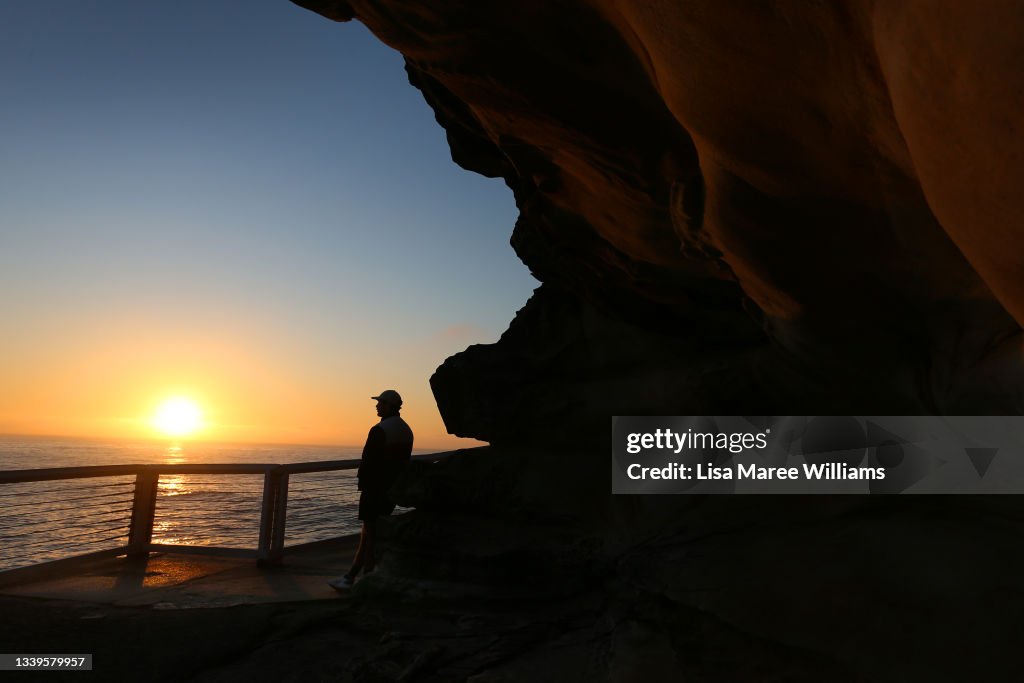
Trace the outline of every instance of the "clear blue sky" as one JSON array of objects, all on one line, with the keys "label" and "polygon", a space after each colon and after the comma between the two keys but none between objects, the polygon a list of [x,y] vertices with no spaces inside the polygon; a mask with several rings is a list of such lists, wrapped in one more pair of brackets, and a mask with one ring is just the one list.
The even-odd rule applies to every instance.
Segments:
[{"label": "clear blue sky", "polygon": [[[341,443],[363,433],[373,407],[332,428],[332,417],[361,409],[348,399],[391,385],[407,394],[407,407],[423,424],[424,435],[441,429],[425,382],[436,364],[471,343],[494,341],[537,284],[507,245],[517,211],[505,184],[463,171],[451,161],[444,134],[420,94],[407,83],[401,56],[377,41],[359,23],[337,24],[282,0],[220,1],[33,0],[0,4],[0,276],[0,375],[14,379],[0,389],[0,432],[115,433],[150,407],[130,407],[166,391],[202,394],[223,438]],[[246,407],[256,393],[289,397],[278,409],[270,398]]]}]

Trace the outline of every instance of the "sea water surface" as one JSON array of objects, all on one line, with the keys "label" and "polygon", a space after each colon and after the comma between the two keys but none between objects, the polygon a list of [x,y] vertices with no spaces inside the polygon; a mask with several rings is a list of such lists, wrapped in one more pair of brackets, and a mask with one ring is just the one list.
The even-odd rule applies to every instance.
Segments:
[{"label": "sea water surface", "polygon": [[[7,484],[0,483],[0,571],[122,545],[127,541],[135,476],[125,476]],[[205,444],[185,442],[154,442],[106,441],[50,437],[0,436],[0,470],[127,464],[278,464],[360,458],[361,447]],[[263,475],[160,475],[153,542],[160,543],[256,549],[258,541]],[[356,470],[290,475],[285,545],[295,545],[358,531]]]}]

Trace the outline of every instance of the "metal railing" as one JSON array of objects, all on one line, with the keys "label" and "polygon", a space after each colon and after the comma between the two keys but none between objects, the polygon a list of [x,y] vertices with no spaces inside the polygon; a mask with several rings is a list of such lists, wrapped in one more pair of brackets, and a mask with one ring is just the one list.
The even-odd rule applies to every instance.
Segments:
[{"label": "metal railing", "polygon": [[[8,552],[15,546],[20,550],[29,550],[32,543],[19,544],[17,539],[30,537],[38,529],[72,514],[90,529],[79,535],[95,543],[123,542],[102,549],[49,561],[0,571],[0,578],[4,583],[16,575],[41,567],[112,556],[144,557],[154,550],[204,554],[226,554],[253,557],[260,563],[275,563],[281,560],[286,550],[285,545],[290,481],[293,475],[358,469],[360,460],[351,459],[287,464],[184,464],[116,465],[0,471],[0,535]],[[157,518],[161,478],[174,475],[263,475],[256,547],[243,549],[212,545],[192,545],[154,542],[154,524]],[[66,482],[72,480],[90,480],[98,484],[23,489],[12,485],[43,482]],[[46,520],[29,523],[18,520],[17,511],[19,506],[48,515]],[[458,451],[412,456],[414,461],[438,461]],[[39,501],[42,494],[65,494],[49,507],[43,507]],[[34,543],[54,546],[53,541],[45,539]],[[329,487],[321,486],[310,489],[314,494]],[[2,534],[6,529],[23,533]],[[130,503],[127,507],[109,508]],[[108,536],[117,530],[120,534]]]}]

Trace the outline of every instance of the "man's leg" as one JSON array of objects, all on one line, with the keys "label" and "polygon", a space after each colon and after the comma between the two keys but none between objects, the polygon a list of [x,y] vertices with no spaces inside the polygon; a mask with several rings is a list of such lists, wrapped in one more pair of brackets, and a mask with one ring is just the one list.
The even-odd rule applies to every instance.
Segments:
[{"label": "man's leg", "polygon": [[364,568],[368,571],[372,571],[375,565],[375,561],[373,551],[375,528],[375,519],[368,519],[363,521],[359,542],[352,566],[346,576],[354,580]]}]

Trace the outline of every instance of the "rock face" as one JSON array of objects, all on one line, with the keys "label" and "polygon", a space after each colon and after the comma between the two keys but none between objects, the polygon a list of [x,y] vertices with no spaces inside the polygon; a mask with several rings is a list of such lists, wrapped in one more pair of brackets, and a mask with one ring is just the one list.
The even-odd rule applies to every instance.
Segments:
[{"label": "rock face", "polygon": [[[814,402],[877,413],[881,399],[896,413],[1020,412],[1020,324],[1024,319],[1024,255],[1009,246],[1023,237],[1024,132],[1016,117],[1024,107],[1024,71],[1017,68],[1024,8],[1015,3],[959,4],[937,12],[931,2],[890,3],[777,1],[761,3],[578,0],[514,3],[301,0],[300,4],[338,21],[356,18],[405,55],[410,81],[423,92],[447,132],[455,162],[485,175],[505,177],[521,210],[511,244],[545,286],[493,349],[473,348],[442,365],[432,384],[449,431],[490,441],[550,442],[549,404],[576,401],[586,409],[559,411],[563,424],[630,407],[671,415],[698,406],[729,408],[729,401],[686,400],[660,384],[700,388],[692,370],[742,348],[732,379],[719,374],[719,387],[739,405],[771,393],[773,413],[794,414],[816,384]],[[763,362],[787,365],[789,377],[753,377],[744,361],[757,346]],[[625,323],[636,328],[632,345],[607,344]],[[514,366],[528,381],[503,382]],[[775,384],[782,378],[800,388],[787,394]],[[675,344],[684,364],[661,352]]]},{"label": "rock face", "polygon": [[[468,169],[507,181],[520,209],[511,244],[542,284],[496,344],[472,347],[446,360],[430,381],[449,432],[491,442],[492,447],[412,470],[397,494],[417,511],[388,526],[390,556],[374,580],[384,596],[391,581],[402,596],[414,585],[477,586],[488,601],[519,585],[575,615],[564,633],[575,644],[528,648],[499,667],[474,669],[475,680],[517,680],[557,671],[550,680],[747,680],[902,680],[929,676],[958,678],[1005,659],[1024,608],[1016,596],[1022,518],[1009,496],[992,507],[974,500],[887,503],[850,497],[609,496],[607,453],[612,415],[1019,414],[1024,408],[1021,324],[1024,320],[1024,191],[1024,68],[1024,4],[1000,0],[978,3],[771,0],[764,2],[597,0],[496,1],[293,0],[334,20],[357,19],[406,57],[407,72],[446,130],[454,161]],[[782,660],[735,671],[699,659],[741,643],[732,664],[753,652],[789,650]],[[1006,612],[954,647],[974,609]]]}]

